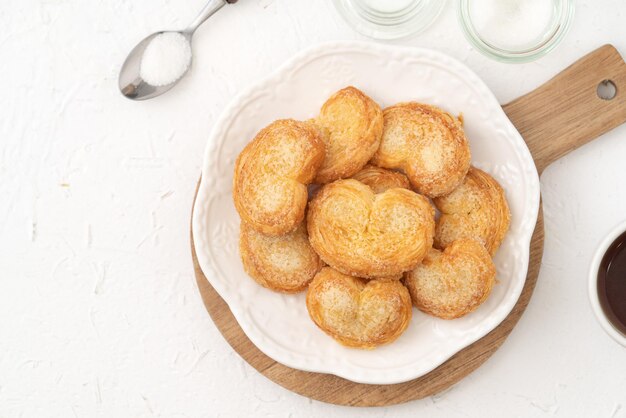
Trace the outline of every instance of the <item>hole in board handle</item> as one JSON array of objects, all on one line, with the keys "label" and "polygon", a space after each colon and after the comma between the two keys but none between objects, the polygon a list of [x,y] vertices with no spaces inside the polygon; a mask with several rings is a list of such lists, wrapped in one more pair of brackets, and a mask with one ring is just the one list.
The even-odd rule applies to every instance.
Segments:
[{"label": "hole in board handle", "polygon": [[612,80],[603,80],[598,84],[597,89],[597,94],[600,99],[605,100],[612,100],[616,96],[617,92],[617,88]]}]

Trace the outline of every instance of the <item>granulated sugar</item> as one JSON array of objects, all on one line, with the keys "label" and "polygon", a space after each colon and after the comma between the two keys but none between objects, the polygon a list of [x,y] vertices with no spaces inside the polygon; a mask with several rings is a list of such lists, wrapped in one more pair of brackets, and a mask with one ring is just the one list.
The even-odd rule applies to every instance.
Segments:
[{"label": "granulated sugar", "polygon": [[185,36],[176,32],[164,32],[153,38],[146,48],[142,57],[140,68],[140,77],[147,83],[154,86],[163,86],[171,84],[180,78],[187,70],[191,62],[192,55],[190,44]]},{"label": "granulated sugar", "polygon": [[471,5],[471,17],[476,29],[484,41],[496,47],[507,49],[523,49],[531,47],[541,42],[543,38],[551,33],[551,24],[554,11],[554,1],[550,0],[472,0]]}]

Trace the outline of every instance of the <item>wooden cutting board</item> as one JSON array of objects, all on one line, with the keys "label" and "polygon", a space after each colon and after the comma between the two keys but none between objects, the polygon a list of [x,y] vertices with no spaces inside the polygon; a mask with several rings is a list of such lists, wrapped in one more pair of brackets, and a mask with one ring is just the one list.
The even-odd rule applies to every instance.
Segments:
[{"label": "wooden cutting board", "polygon": [[[498,327],[481,339],[458,353],[436,369],[422,377],[405,383],[390,385],[369,385],[355,383],[332,375],[300,371],[283,366],[265,355],[246,337],[224,301],[211,286],[199,266],[192,240],[192,255],[198,287],[207,310],[223,336],[236,352],[264,376],[287,389],[306,397],[334,404],[356,406],[385,406],[422,398],[435,394],[452,386],[481,365],[499,348],[515,326],[528,304],[536,282],[542,259],[544,235],[542,210],[540,210],[531,245],[528,274],[521,296],[510,314]],[[626,87],[626,65],[614,46],[605,45],[582,58],[537,89],[503,106],[505,112],[524,138],[532,154],[540,174],[548,165],[562,156],[626,121],[626,94],[620,90]],[[597,94],[598,84],[610,79],[618,89],[612,100],[601,99]]]}]

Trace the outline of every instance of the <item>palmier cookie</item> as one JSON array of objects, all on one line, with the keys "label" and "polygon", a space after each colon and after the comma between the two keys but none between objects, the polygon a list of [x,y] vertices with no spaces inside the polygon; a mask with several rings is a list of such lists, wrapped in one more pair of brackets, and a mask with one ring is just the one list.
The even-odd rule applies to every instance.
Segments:
[{"label": "palmier cookie", "polygon": [[324,267],[315,277],[308,289],[306,300],[307,307],[310,317],[319,328],[343,345],[359,348],[370,349],[394,341],[405,331],[412,317],[412,307],[409,292],[398,280],[366,280],[345,275],[329,267]]},{"label": "palmier cookie", "polygon": [[469,239],[460,239],[450,244],[443,252],[432,248],[420,266],[405,274],[405,284],[408,288],[413,302],[418,309],[431,315],[445,319],[452,319],[461,317],[473,311],[486,300],[490,293],[495,280],[496,270],[490,255],[479,242]]},{"label": "palmier cookie", "polygon": [[470,163],[470,149],[461,124],[456,118],[436,107],[417,103],[412,102],[398,104],[384,110],[384,128],[381,144],[371,162],[380,167],[402,170],[406,174],[415,190],[429,197],[435,197],[448,194],[460,184],[468,170]]},{"label": "palmier cookie", "polygon": [[383,120],[382,111],[379,105],[361,91],[353,87],[347,87],[333,94],[322,106],[319,116],[312,121],[320,130],[326,146],[326,157],[315,178],[315,182],[322,184],[331,182],[338,179],[350,177],[361,169],[371,158],[379,147],[383,126]]},{"label": "palmier cookie", "polygon": [[376,195],[371,188],[356,180],[346,179],[326,185],[320,190],[310,203],[307,219],[310,242],[323,261],[342,273],[364,278],[390,277],[397,276],[419,264],[432,245],[435,225],[434,216],[434,209],[426,198],[406,189],[395,188]]},{"label": "palmier cookie", "polygon": [[277,120],[259,132],[256,136],[243,150],[236,161],[233,185],[233,197],[236,208],[242,220],[259,232],[270,235],[281,235],[293,231],[303,220],[308,197],[307,186],[313,179],[324,158],[325,147],[317,129],[308,123],[291,120]]},{"label": "palmier cookie", "polygon": [[479,169],[472,167],[460,186],[447,196],[432,199],[434,203],[441,213],[436,229],[435,244],[436,248],[445,248],[452,242],[460,238],[472,238],[482,243],[493,257],[510,226],[510,213],[503,189],[493,177]]},{"label": "palmier cookie", "polygon": [[242,221],[240,231],[240,251],[244,268],[248,275],[264,287],[280,292],[291,293],[297,292],[305,289],[318,271],[322,268],[323,264],[319,257],[310,246],[305,225],[301,224],[295,231],[281,236],[269,236],[258,232]]},{"label": "palmier cookie", "polygon": [[410,189],[410,184],[408,179],[404,174],[367,164],[364,168],[351,177],[370,187],[374,193],[381,193],[392,188],[399,188]]}]

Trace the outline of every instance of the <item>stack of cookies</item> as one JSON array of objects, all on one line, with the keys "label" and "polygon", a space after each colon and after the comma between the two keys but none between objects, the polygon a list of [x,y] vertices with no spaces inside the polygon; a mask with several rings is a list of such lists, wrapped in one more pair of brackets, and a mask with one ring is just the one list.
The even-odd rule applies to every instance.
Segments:
[{"label": "stack of cookies", "polygon": [[490,294],[496,274],[492,258],[509,228],[510,214],[503,189],[490,175],[470,165],[470,148],[460,120],[437,107],[413,102],[396,104],[383,110],[369,97],[353,86],[334,93],[323,105],[317,117],[307,121],[277,120],[261,130],[239,155],[235,165],[233,196],[236,208],[241,218],[240,250],[245,271],[262,286],[279,292],[292,293],[307,290],[306,304],[311,318],[323,331],[344,345],[362,348],[372,348],[393,341],[405,331],[412,317],[412,304],[425,313],[444,319],[458,318],[475,310]]}]

